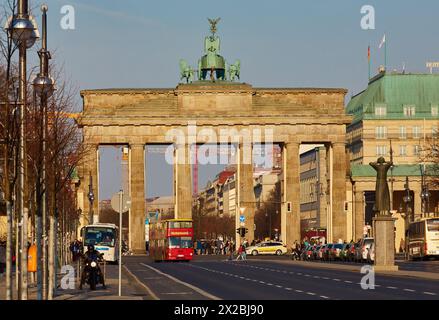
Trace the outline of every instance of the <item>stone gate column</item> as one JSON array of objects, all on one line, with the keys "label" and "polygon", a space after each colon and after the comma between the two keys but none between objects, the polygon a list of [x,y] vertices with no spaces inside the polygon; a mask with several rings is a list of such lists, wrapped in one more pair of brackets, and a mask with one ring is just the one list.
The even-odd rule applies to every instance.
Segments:
[{"label": "stone gate column", "polygon": [[346,163],[345,159],[346,155],[344,142],[338,142],[336,143],[332,143],[333,153],[332,165],[333,167],[332,196],[332,241],[336,243],[339,239],[346,240],[347,220],[346,214],[344,210],[344,203],[346,200]]},{"label": "stone gate column", "polygon": [[[247,141],[247,142],[239,144],[238,149],[237,183],[236,190],[238,190],[238,198],[236,214],[238,215],[237,219],[235,220],[238,225],[237,228],[240,227],[239,216],[241,215],[240,208],[245,208],[243,214],[245,219],[244,226],[248,229],[248,233],[244,237],[250,244],[254,239],[254,228],[255,206],[254,181],[253,180],[253,170],[252,143]],[[237,239],[240,237],[237,234]],[[241,242],[238,240],[237,244]]]},{"label": "stone gate column", "polygon": [[187,144],[176,144],[175,163],[175,178],[175,218],[184,219],[192,219],[192,179],[190,159],[190,146]]},{"label": "stone gate column", "polygon": [[144,144],[130,144],[130,185],[131,205],[129,221],[130,247],[136,253],[145,253],[145,187],[144,181],[145,167],[144,159],[145,155]]},{"label": "stone gate column", "polygon": [[[365,210],[364,191],[360,190],[356,190],[354,196],[354,201],[355,201],[354,205],[355,211],[353,212],[353,216],[355,220],[355,226],[354,241],[358,241],[357,240],[362,238],[364,230],[363,230],[365,223]],[[347,239],[348,242],[351,239]]]},{"label": "stone gate column", "polygon": [[282,241],[289,249],[295,240],[301,241],[300,216],[300,155],[299,151],[300,145],[298,142],[288,142],[283,145],[283,150],[282,154],[283,158],[283,164],[282,195],[281,218],[281,229]]}]

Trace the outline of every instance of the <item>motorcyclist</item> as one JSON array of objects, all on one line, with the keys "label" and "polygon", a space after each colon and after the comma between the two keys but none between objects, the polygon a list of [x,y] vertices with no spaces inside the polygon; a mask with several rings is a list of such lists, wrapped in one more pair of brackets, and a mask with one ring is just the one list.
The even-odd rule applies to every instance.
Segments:
[{"label": "motorcyclist", "polygon": [[[102,258],[102,254],[101,254],[96,250],[95,249],[93,244],[89,244],[87,247],[87,251],[84,255],[83,253],[84,263],[84,267],[81,276],[81,280],[80,284],[79,289],[82,290],[82,285],[85,283],[88,272],[90,267],[85,264],[89,261],[94,261],[98,262],[103,260]],[[106,289],[105,280],[98,263],[97,266],[96,266],[99,278],[100,279],[104,289]]]}]

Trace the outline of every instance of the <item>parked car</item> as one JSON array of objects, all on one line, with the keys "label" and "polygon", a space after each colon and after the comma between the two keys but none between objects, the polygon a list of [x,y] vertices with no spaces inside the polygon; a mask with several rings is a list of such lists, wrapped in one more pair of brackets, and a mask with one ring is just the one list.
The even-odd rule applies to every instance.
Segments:
[{"label": "parked car", "polygon": [[358,262],[363,262],[367,261],[367,257],[368,251],[372,243],[374,242],[374,238],[366,237],[368,238],[365,238],[361,239],[356,248],[356,259],[354,259]]},{"label": "parked car", "polygon": [[321,247],[321,245],[318,245],[314,246],[314,247],[312,251],[312,260],[317,260],[318,258],[318,253]]},{"label": "parked car", "polygon": [[369,250],[368,248],[367,259],[368,263],[369,263],[373,264],[375,260],[375,243],[373,240],[372,245],[371,243]]},{"label": "parked car", "polygon": [[250,254],[255,256],[261,254],[272,254],[279,255],[279,256],[287,253],[287,246],[280,242],[264,241],[254,246],[250,246],[246,248],[246,254]]},{"label": "parked car", "polygon": [[344,246],[344,244],[340,243],[335,243],[337,244],[333,244],[332,248],[329,250],[328,255],[329,260],[332,261],[339,260],[340,258],[340,253],[342,250]]},{"label": "parked car", "polygon": [[320,250],[318,252],[318,258],[319,260],[323,260],[324,259],[324,255],[326,251],[327,245],[328,244],[323,244],[320,248]]},{"label": "parked car", "polygon": [[303,251],[302,254],[301,260],[311,260],[313,247],[312,245],[307,245]]},{"label": "parked car", "polygon": [[325,261],[329,261],[330,257],[330,252],[331,252],[334,245],[335,244],[329,243],[331,244],[327,244],[324,253],[323,251],[322,260]]}]

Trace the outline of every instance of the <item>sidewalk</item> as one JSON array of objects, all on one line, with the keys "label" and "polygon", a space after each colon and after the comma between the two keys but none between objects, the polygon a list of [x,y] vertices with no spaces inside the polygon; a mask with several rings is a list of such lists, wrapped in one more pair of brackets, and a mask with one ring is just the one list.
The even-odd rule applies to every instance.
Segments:
[{"label": "sidewalk", "polygon": [[[54,300],[154,300],[153,296],[129,274],[122,267],[122,296],[118,297],[118,265],[106,265],[106,289],[104,290],[101,285],[97,286],[97,290],[93,291],[90,290],[88,285],[83,285],[83,290],[79,290],[79,280],[77,279],[74,290],[65,290],[58,288]],[[30,284],[28,291],[28,300],[37,300],[37,290],[36,285]],[[0,300],[5,300],[5,277],[3,273],[0,277]],[[58,286],[59,286],[62,275],[59,276]],[[14,290],[15,292],[15,277],[14,280]],[[14,291],[14,299],[16,298],[16,294]]]}]

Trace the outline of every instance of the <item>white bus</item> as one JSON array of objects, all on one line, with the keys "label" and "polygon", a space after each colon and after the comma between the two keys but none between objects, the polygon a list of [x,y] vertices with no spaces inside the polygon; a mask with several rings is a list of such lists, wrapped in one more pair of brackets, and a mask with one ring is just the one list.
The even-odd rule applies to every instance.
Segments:
[{"label": "white bus", "polygon": [[410,259],[417,258],[421,259],[425,257],[439,257],[439,218],[426,218],[416,222],[410,223],[408,233],[408,250]]},{"label": "white bus", "polygon": [[108,262],[114,262],[114,263],[118,261],[119,247],[118,235],[119,236],[118,228],[115,224],[105,223],[97,223],[85,226],[81,230],[82,240],[83,238],[84,254],[87,250],[87,246],[90,244],[94,244],[96,250],[104,254],[103,258]]}]

